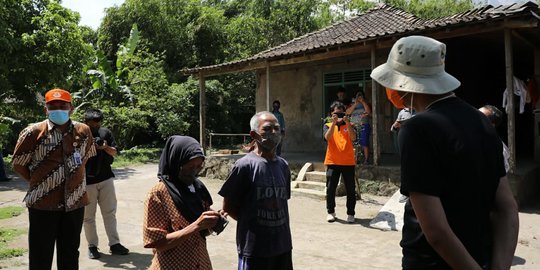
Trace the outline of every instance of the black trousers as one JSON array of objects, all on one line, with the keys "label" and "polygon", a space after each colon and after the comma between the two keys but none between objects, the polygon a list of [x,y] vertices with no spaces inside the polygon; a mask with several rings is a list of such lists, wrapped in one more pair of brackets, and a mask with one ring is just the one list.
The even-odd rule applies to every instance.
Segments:
[{"label": "black trousers", "polygon": [[270,257],[251,257],[239,256],[239,261],[238,270],[293,270],[292,259],[292,251],[287,252],[276,256]]},{"label": "black trousers", "polygon": [[355,183],[354,179],[355,171],[355,166],[353,165],[348,166],[334,165],[328,165],[327,168],[326,177],[327,181],[326,185],[327,189],[326,194],[327,213],[335,213],[335,197],[336,189],[339,183],[340,175],[344,176],[343,177],[347,195],[347,200],[346,204],[347,208],[347,215],[355,215],[356,196],[355,191]]},{"label": "black trousers", "polygon": [[57,266],[58,270],[75,270],[79,268],[78,262],[79,256],[80,234],[82,229],[84,213],[84,207],[70,212],[41,210],[29,208],[29,270],[50,270],[52,266],[52,262],[55,244],[57,249]]}]

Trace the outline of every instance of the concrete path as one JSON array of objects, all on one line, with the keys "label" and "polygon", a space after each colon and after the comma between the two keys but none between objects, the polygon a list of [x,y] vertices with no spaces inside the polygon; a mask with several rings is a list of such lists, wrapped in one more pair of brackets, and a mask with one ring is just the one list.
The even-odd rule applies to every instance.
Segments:
[{"label": "concrete path", "polygon": [[[366,195],[362,195],[363,201],[358,201],[356,207],[357,215],[356,224],[347,224],[341,219],[334,223],[325,222],[325,201],[294,196],[290,201],[291,224],[293,239],[293,257],[295,269],[400,269],[401,251],[399,244],[401,233],[394,231],[382,231],[368,227],[370,221],[389,198]],[[83,231],[81,238],[80,269],[147,269],[152,258],[152,250],[142,248],[142,231],[143,203],[147,193],[156,181],[157,165],[150,164],[118,170],[115,182],[118,200],[118,227],[122,243],[132,251],[127,256],[113,256],[108,254],[107,240],[100,215],[97,215],[98,231],[100,238],[100,250],[104,253],[100,260],[90,260],[87,256],[87,245]],[[540,209],[533,209],[520,214],[521,222],[520,241],[517,250],[513,269],[540,269]],[[231,221],[225,231],[218,236],[210,236],[207,240],[209,251],[214,268],[218,270],[236,269],[237,259],[235,240],[236,221]],[[0,181],[0,207],[10,205],[21,205],[26,189],[26,183],[19,179],[5,183]],[[221,209],[222,198],[217,193],[222,184],[221,180],[203,179],[213,196],[215,209]],[[28,216],[26,211],[22,216],[0,221],[0,227],[27,228]],[[26,256],[0,262],[0,268],[15,269],[28,269]],[[345,218],[345,197],[337,198],[337,210],[338,218]],[[26,236],[21,236],[12,246],[27,247]]]}]

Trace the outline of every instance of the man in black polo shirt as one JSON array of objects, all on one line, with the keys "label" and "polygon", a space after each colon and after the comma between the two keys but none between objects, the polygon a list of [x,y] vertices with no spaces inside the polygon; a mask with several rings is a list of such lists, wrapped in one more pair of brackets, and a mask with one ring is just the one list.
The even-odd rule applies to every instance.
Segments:
[{"label": "man in black polo shirt", "polygon": [[98,248],[98,237],[96,227],[95,216],[98,203],[102,214],[111,254],[124,255],[128,254],[129,250],[120,244],[116,216],[117,202],[113,180],[114,176],[111,165],[117,153],[115,140],[110,130],[100,126],[103,119],[103,114],[100,110],[94,109],[88,109],[85,113],[85,123],[91,128],[98,155],[88,160],[86,167],[86,173],[87,191],[89,199],[89,205],[85,206],[84,221],[84,229],[89,248],[89,259],[97,259],[101,257]]},{"label": "man in black polo shirt", "polygon": [[418,113],[402,125],[399,135],[399,145],[401,152],[401,194],[411,197],[405,206],[403,234],[401,243],[403,254],[402,269],[510,269],[517,241],[518,225],[517,206],[510,189],[504,167],[501,142],[488,120],[476,109],[455,96],[452,91],[461,85],[458,80],[444,71],[446,48],[444,44],[430,38],[419,36],[411,36],[399,39],[391,50],[387,62],[373,70],[371,77],[385,87],[390,101],[397,107],[412,107]]}]

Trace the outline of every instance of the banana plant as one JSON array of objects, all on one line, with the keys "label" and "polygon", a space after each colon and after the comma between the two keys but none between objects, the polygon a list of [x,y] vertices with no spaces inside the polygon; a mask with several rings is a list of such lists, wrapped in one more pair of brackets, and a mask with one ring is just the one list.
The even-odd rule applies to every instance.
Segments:
[{"label": "banana plant", "polygon": [[89,77],[92,83],[92,89],[87,91],[82,90],[73,94],[74,99],[83,102],[76,102],[80,105],[76,106],[76,110],[85,106],[90,103],[91,97],[98,94],[102,99],[108,99],[117,102],[125,99],[132,103],[133,97],[129,86],[123,83],[123,79],[129,71],[125,64],[128,59],[133,56],[137,48],[140,38],[137,24],[133,24],[129,38],[126,43],[121,45],[116,53],[117,59],[113,66],[106,56],[102,49],[95,49],[95,59],[93,63],[94,69],[88,69],[86,73]]}]

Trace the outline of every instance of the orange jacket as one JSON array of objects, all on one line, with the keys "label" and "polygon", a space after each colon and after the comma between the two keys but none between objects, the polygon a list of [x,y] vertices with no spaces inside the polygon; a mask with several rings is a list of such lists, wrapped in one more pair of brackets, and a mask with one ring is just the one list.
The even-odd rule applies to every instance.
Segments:
[{"label": "orange jacket", "polygon": [[[356,165],[352,140],[351,140],[349,131],[345,125],[339,128],[335,127],[332,134],[327,143],[327,149],[324,164],[327,165],[343,165],[347,166],[352,165],[352,166]],[[330,123],[325,124],[330,128],[332,124]]]}]

